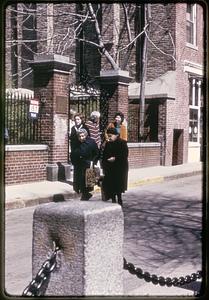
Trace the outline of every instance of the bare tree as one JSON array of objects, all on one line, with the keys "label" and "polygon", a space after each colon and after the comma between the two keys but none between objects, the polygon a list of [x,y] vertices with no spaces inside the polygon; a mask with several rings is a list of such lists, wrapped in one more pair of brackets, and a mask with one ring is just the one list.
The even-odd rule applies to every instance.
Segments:
[{"label": "bare tree", "polygon": [[[35,54],[46,54],[51,53],[64,54],[70,51],[72,47],[74,47],[76,41],[82,42],[98,49],[99,53],[107,59],[112,68],[116,70],[125,65],[121,60],[122,55],[121,54],[132,50],[137,39],[141,37],[144,31],[136,36],[132,37],[130,24],[131,16],[137,8],[137,6],[133,4],[116,4],[115,11],[119,13],[118,17],[113,14],[113,20],[109,21],[113,23],[113,36],[111,32],[109,41],[106,35],[101,29],[98,11],[102,9],[102,5],[93,5],[90,3],[83,4],[83,9],[81,13],[66,11],[64,9],[60,10],[59,15],[55,14],[53,7],[56,4],[48,3],[43,5],[39,4],[37,9],[31,6],[23,3],[19,3],[16,9],[12,6],[7,7],[7,11],[13,14],[12,19],[16,15],[18,29],[14,27],[10,29],[18,32],[16,39],[12,38],[7,35],[5,43],[6,43],[6,49],[16,45],[19,51],[11,53],[16,57],[26,62],[30,62]],[[54,29],[56,25],[54,19],[58,20],[60,18],[65,18],[68,22],[65,27],[65,32],[62,27],[62,32]],[[93,40],[90,36],[81,38],[80,34],[82,30],[86,30],[91,23],[93,31],[94,29]],[[119,15],[123,12],[125,21],[123,27],[121,28],[119,20]],[[21,47],[28,50],[26,51],[31,54],[31,58],[24,57]],[[45,21],[46,26],[37,27],[37,21],[39,24],[41,20]],[[109,51],[108,46],[106,46],[112,42],[114,51]],[[37,49],[33,49],[35,44],[38,44]],[[124,36],[128,36],[125,43]],[[27,67],[23,72],[26,74]],[[28,37],[30,34],[33,38]],[[121,39],[123,42],[120,46]],[[128,57],[124,54],[125,59]],[[26,34],[28,38],[24,38]],[[9,28],[9,23],[7,27]]]},{"label": "bare tree", "polygon": [[[162,55],[169,56],[175,61],[175,51],[171,54],[164,51],[157,45],[152,40],[149,33],[149,29],[151,20],[151,4],[140,5],[135,3],[116,3],[108,4],[78,3],[59,4],[47,3],[27,4],[23,2],[6,7],[7,13],[16,22],[6,23],[7,32],[16,32],[16,35],[6,34],[6,50],[11,51],[11,55],[21,61],[21,67],[16,70],[12,75],[14,77],[26,78],[32,71],[28,65],[35,55],[54,53],[54,54],[73,55],[76,45],[87,45],[99,53],[104,63],[104,58],[110,69],[117,70],[121,68],[126,69],[129,65],[130,57],[134,52],[136,56],[136,44],[143,46],[143,53],[141,65],[141,77],[135,79],[141,83],[140,96],[140,136],[142,137],[144,133],[145,99],[145,88],[147,64],[147,52],[149,47],[155,48]],[[144,6],[144,25],[136,31],[135,28],[135,17],[138,11]],[[174,43],[171,33],[168,31],[170,41],[175,50]],[[138,59],[135,59],[136,64]],[[59,25],[64,23],[65,25]]]}]

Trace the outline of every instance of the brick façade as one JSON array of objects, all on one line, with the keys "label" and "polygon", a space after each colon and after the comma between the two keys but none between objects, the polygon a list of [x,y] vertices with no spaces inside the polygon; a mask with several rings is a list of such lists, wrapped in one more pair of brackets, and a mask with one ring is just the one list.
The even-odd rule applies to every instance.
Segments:
[{"label": "brick fa\u00e7ade", "polygon": [[[160,49],[169,55],[160,54],[158,50],[149,42],[147,77],[147,81],[153,80],[171,70],[176,71],[176,95],[175,99],[165,99],[159,102],[158,111],[158,132],[159,142],[163,139],[164,146],[163,153],[159,154],[160,149],[147,151],[147,157],[143,150],[130,149],[130,167],[159,164],[159,155],[163,156],[163,164],[168,165],[172,165],[173,147],[173,134],[175,129],[183,130],[183,147],[182,162],[187,162],[189,113],[188,107],[189,91],[188,73],[184,72],[184,61],[186,60],[201,65],[203,64],[204,56],[204,48],[202,34],[197,34],[197,47],[189,47],[186,43],[186,3],[170,3],[166,4],[160,3],[152,3],[152,23],[150,27],[150,38],[156,45]],[[53,141],[55,135],[54,120],[50,115],[55,106],[56,90],[60,95],[65,94],[68,88],[62,88],[63,84],[62,79],[56,73],[53,80],[47,78],[47,74],[42,75],[40,74],[34,82],[40,85],[39,93],[42,93],[47,86],[46,99],[54,99],[51,103],[44,107],[45,117],[42,121],[43,135],[43,142],[48,144],[53,150],[49,152],[48,162],[59,161],[66,161],[66,156],[63,152],[67,153],[67,134],[63,145],[63,147],[56,146]],[[104,57],[101,58],[98,50],[85,44],[84,51],[84,60],[86,68],[92,76],[98,76],[101,69],[103,70],[110,69],[110,65]],[[112,121],[115,110],[122,110],[127,118],[129,109],[126,102],[122,101],[128,97],[126,86],[109,86],[108,89],[112,93],[111,100],[109,107],[109,121]],[[133,82],[139,80],[140,51],[136,51],[137,47],[133,47],[125,65],[123,63],[125,54],[121,54],[120,63],[124,70],[128,70]],[[103,33],[106,34],[106,39],[109,46],[110,53],[114,54],[114,48],[110,41],[114,36],[114,32],[112,28],[114,8],[104,4],[100,22],[105,21],[106,26],[102,27]],[[37,5],[37,11],[42,13],[37,15],[39,38],[47,38],[42,34],[46,24],[46,4]],[[71,48],[64,51],[63,54],[69,56],[71,62],[75,62],[77,66],[77,72],[81,69],[79,49],[74,43]],[[62,18],[52,20],[55,25],[55,33],[63,37],[66,32],[66,25],[69,21],[65,14]],[[69,4],[64,4],[64,11],[62,4],[53,5],[53,12],[58,15],[58,12],[72,12],[79,8],[71,3]],[[197,4],[197,17],[199,21],[197,24],[197,32],[202,33],[204,28],[203,17],[203,7]],[[58,51],[59,45],[59,41],[54,39],[51,51]],[[45,49],[46,44],[43,42],[37,45],[39,53]],[[124,27],[124,19],[121,8],[119,13],[120,17],[120,26]],[[65,79],[65,86],[78,75],[74,72],[69,79]],[[124,35],[121,43],[127,43],[128,37],[124,29]],[[86,35],[91,35],[91,31],[89,26],[89,33],[87,30]],[[141,38],[137,41],[138,49],[141,41]],[[131,29],[134,30],[134,24],[131,22]],[[9,72],[9,63],[7,59],[7,69]],[[175,54],[176,60],[171,56]],[[135,157],[135,163],[131,160]],[[62,119],[62,114],[58,116]]]},{"label": "brick fa\u00e7ade", "polygon": [[5,163],[6,167],[5,178],[5,184],[17,184],[30,182],[46,180],[46,166],[48,162],[48,150],[42,151],[40,150],[36,151],[29,151],[5,151]]}]

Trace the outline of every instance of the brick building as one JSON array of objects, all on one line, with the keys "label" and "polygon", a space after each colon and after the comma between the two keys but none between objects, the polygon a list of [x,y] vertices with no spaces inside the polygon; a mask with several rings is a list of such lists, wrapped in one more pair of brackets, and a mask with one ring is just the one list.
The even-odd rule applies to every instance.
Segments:
[{"label": "brick building", "polygon": [[[25,152],[28,159],[23,172],[21,164],[15,163],[16,173],[20,170],[24,173],[25,180],[29,181],[46,179],[46,172],[42,171],[49,165],[54,166],[57,162],[68,163],[66,154],[60,153],[60,148],[67,150],[67,114],[73,98],[68,96],[68,87],[79,82],[86,73],[98,89],[109,92],[106,123],[111,120],[116,110],[122,110],[128,121],[129,149],[130,153],[129,162],[131,167],[136,167],[156,165],[172,165],[201,160],[202,130],[202,123],[204,107],[204,60],[205,56],[204,7],[198,4],[186,3],[149,4],[149,27],[147,31],[147,65],[145,91],[145,100],[144,131],[141,137],[139,131],[139,120],[142,109],[140,102],[140,91],[142,84],[143,54],[143,46],[145,39],[145,34],[139,34],[144,30],[146,23],[146,13],[144,5],[136,4],[94,4],[93,8],[97,15],[98,27],[101,33],[104,48],[98,48],[93,44],[99,44],[98,37],[95,33],[95,25],[91,18],[85,18],[85,5],[72,3],[58,4],[33,4],[14,4],[6,9],[6,44],[8,48],[6,55],[6,87],[20,87],[33,89],[36,97],[40,99],[46,98],[45,112],[49,118],[42,116],[42,135],[41,145],[31,145],[29,150],[34,152]],[[6,182],[13,183],[24,180],[13,176],[15,156],[23,157],[18,147],[23,149],[24,145],[19,146],[7,145],[6,158]],[[104,54],[103,49],[107,49],[118,68],[115,68]],[[79,29],[79,35],[74,40],[75,31]],[[34,170],[39,169],[43,170],[36,176]],[[79,25],[81,20],[86,24],[80,29]],[[50,59],[43,58],[42,54],[47,54]],[[62,62],[61,55],[69,59]],[[45,71],[50,68],[50,74]],[[92,41],[87,43],[83,40]]]}]

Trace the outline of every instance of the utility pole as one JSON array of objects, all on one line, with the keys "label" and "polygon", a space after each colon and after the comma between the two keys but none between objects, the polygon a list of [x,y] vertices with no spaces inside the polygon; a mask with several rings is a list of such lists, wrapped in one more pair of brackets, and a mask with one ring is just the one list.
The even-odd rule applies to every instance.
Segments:
[{"label": "utility pole", "polygon": [[[143,142],[144,138],[144,130],[145,110],[145,89],[147,70],[147,37],[145,33],[144,37],[143,52],[142,59],[142,63],[141,82],[140,90],[139,105],[140,109],[139,110],[139,140]],[[148,24],[149,24],[151,16],[151,4],[147,3],[146,3],[142,6],[144,6],[144,27]],[[147,27],[148,29],[146,30],[149,30],[149,26]]]}]

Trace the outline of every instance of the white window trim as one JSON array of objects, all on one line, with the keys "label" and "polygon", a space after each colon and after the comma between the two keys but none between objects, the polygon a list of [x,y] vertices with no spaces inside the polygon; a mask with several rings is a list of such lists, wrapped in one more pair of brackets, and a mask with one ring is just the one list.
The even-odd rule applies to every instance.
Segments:
[{"label": "white window trim", "polygon": [[195,85],[193,85],[192,101],[192,105],[189,105],[189,109],[196,109],[198,114],[197,120],[198,124],[198,125],[197,142],[195,142],[189,141],[189,146],[200,145],[200,113],[201,97],[201,80],[193,79],[193,81],[197,81],[198,87],[198,105],[194,105],[195,103]]},{"label": "white window trim", "polygon": [[[196,4],[192,4],[193,6],[192,5],[193,13],[193,18],[192,22],[194,26],[193,31],[193,37],[194,43],[189,43],[187,42],[186,44],[187,46],[195,49],[196,50],[198,49],[197,44],[197,25],[196,18],[197,6]],[[187,19],[186,17],[186,21],[188,21]]]},{"label": "white window trim", "polygon": [[195,148],[200,147],[200,143],[198,142],[192,142],[190,140],[188,146],[192,148],[193,146]]},{"label": "white window trim", "polygon": [[199,64],[186,60],[184,60],[184,72],[187,72],[191,74],[199,75],[203,77],[204,73],[203,75],[203,66]]},{"label": "white window trim", "polygon": [[186,46],[195,50],[198,50],[198,46],[191,44],[187,42],[186,45]]},{"label": "white window trim", "polygon": [[5,150],[10,152],[15,151],[41,151],[48,150],[48,145],[42,144],[24,144],[22,145],[5,145]]}]

